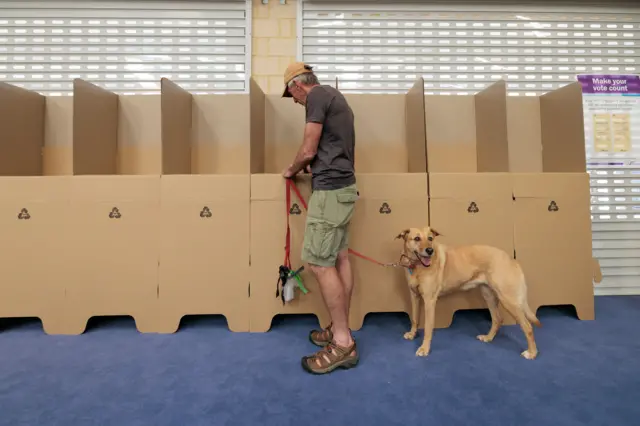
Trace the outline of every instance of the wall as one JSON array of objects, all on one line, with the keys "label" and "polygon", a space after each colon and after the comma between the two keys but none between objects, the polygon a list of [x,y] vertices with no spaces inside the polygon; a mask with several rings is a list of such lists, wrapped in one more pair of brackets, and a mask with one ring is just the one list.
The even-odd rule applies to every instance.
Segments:
[{"label": "wall", "polygon": [[261,0],[253,0],[252,17],[252,75],[265,93],[276,93],[281,92],[284,86],[283,81],[283,73],[288,64],[296,60],[297,46],[296,16],[298,4],[298,0],[287,0],[284,5],[278,0],[269,0],[269,4],[262,4]]}]

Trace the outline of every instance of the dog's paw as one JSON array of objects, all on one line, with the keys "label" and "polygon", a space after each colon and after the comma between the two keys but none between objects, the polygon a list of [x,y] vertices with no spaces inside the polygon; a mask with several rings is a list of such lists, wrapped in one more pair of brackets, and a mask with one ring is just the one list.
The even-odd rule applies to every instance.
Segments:
[{"label": "dog's paw", "polygon": [[525,359],[532,360],[536,358],[537,356],[537,351],[536,353],[532,353],[527,350],[526,350],[521,353],[521,356],[525,358]]},{"label": "dog's paw", "polygon": [[479,335],[475,337],[482,342],[489,343],[494,339],[488,335]]},{"label": "dog's paw", "polygon": [[403,335],[404,339],[409,340],[413,340],[416,336],[416,332],[414,331],[410,331],[408,332],[407,332]]},{"label": "dog's paw", "polygon": [[425,357],[429,355],[430,350],[429,348],[425,348],[421,346],[418,349],[416,352],[416,356],[421,357]]}]

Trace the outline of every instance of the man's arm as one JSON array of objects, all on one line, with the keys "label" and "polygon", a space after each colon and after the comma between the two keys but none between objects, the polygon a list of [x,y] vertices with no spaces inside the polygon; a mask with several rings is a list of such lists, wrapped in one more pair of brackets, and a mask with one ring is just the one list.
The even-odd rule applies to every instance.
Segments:
[{"label": "man's arm", "polygon": [[301,170],[311,163],[317,153],[318,146],[323,127],[322,123],[312,122],[307,122],[305,126],[303,143],[300,148],[295,158],[293,163],[289,166],[287,174],[291,177],[296,175]]}]

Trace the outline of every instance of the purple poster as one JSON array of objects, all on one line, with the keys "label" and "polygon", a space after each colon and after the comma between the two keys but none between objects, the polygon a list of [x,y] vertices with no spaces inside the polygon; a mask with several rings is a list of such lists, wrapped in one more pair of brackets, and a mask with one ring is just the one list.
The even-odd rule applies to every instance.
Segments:
[{"label": "purple poster", "polygon": [[582,87],[582,92],[585,94],[603,94],[628,95],[640,95],[640,76],[636,75],[578,75],[577,77]]}]

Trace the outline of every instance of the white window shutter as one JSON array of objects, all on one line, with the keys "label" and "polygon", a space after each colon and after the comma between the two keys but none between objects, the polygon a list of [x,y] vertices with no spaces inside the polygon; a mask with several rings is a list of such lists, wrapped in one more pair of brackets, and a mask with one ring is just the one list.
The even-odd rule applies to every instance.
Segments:
[{"label": "white window shutter", "polygon": [[[301,13],[299,49],[302,60],[314,66],[320,79],[332,85],[337,77],[341,91],[355,93],[404,93],[420,75],[425,78],[425,93],[454,95],[475,93],[497,79],[505,78],[510,96],[538,95],[576,81],[576,74],[640,74],[640,6],[625,8],[608,3],[603,7],[585,6],[585,2],[554,7],[555,2],[537,6],[512,4],[502,5],[488,1],[484,4],[465,5],[460,2],[427,2],[419,3],[303,0]],[[604,280],[595,287],[596,294],[640,294],[640,161],[640,117],[636,117],[632,123],[633,151],[628,153],[600,154],[587,145],[589,161],[603,161],[610,164],[588,167],[592,180],[593,253],[601,262]]]},{"label": "white window shutter", "polygon": [[162,1],[158,2],[140,1],[81,2],[77,1],[0,1],[0,80],[48,95],[71,95],[73,78],[82,78],[119,94],[158,94],[160,78],[166,76],[193,93],[211,93],[244,92],[247,86],[250,41],[248,35],[247,3],[243,1]]}]

